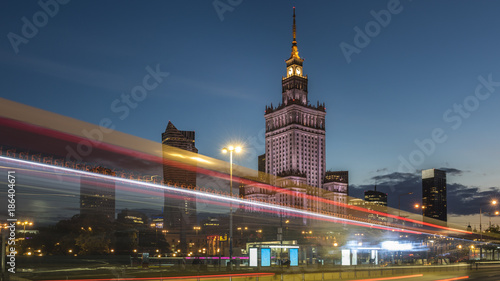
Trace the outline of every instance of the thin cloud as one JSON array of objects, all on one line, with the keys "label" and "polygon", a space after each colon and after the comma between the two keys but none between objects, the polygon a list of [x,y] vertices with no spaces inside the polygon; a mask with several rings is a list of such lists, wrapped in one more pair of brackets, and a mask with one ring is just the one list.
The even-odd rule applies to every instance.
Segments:
[{"label": "thin cloud", "polygon": [[[468,186],[458,183],[451,183],[447,182],[447,192],[448,214],[456,216],[478,214],[480,206],[483,206],[483,212],[490,212],[491,206],[489,202],[494,199],[498,199],[500,194],[500,187],[490,187],[486,189],[473,186]],[[387,174],[375,176],[370,179],[377,183],[377,190],[384,191],[388,191],[388,206],[393,207],[398,207],[398,195],[406,193],[413,192],[413,194],[405,197],[405,204],[401,204],[402,209],[408,211],[414,211],[411,203],[416,202],[420,203],[422,196],[422,182],[420,173],[403,173],[396,172]],[[373,184],[368,185],[350,185],[350,196],[363,198],[363,191],[373,189]],[[448,174],[455,175],[461,175],[467,171],[451,168],[443,168]]]},{"label": "thin cloud", "polygon": [[0,51],[0,62],[25,70],[33,71],[39,73],[53,77],[89,86],[115,91],[124,91],[126,83],[124,78],[112,73],[105,72],[98,70],[74,66],[50,60],[39,58],[23,56],[19,55],[15,56],[5,53],[7,52]]}]

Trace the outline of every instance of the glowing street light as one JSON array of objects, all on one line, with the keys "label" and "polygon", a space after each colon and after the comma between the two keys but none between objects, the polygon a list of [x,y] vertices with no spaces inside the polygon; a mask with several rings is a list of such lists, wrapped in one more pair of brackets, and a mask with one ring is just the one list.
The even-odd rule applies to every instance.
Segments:
[{"label": "glowing street light", "polygon": [[[222,149],[222,153],[226,153],[229,152],[230,156],[230,197],[232,197],[233,183],[232,177],[233,167],[233,151],[237,153],[240,153],[243,149],[239,146],[233,147],[235,146],[231,145],[226,148],[226,147]],[[232,260],[233,254],[233,226],[232,205],[232,201],[230,201],[229,225],[229,251],[230,269],[232,272],[233,268]]]},{"label": "glowing street light", "polygon": [[196,235],[199,233],[197,232],[201,230],[201,227],[199,226],[194,226],[196,227],[192,227],[194,228],[192,229],[196,231]]},{"label": "glowing street light", "polygon": [[32,226],[33,224],[33,222],[27,221],[21,222],[23,221],[17,221],[18,226],[19,225],[22,225],[23,226],[24,240],[26,240],[26,226],[29,225],[27,226]]},{"label": "glowing street light", "polygon": [[[480,205],[480,239],[482,243],[482,205]],[[494,198],[491,202],[490,201],[491,205],[495,205],[499,202],[495,199]],[[480,244],[480,261],[482,258],[482,244]],[[490,219],[490,227],[491,225],[491,217]]]}]

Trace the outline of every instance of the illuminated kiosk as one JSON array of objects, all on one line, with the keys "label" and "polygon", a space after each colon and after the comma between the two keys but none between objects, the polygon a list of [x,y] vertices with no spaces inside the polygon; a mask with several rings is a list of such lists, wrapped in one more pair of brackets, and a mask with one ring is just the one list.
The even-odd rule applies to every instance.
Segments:
[{"label": "illuminated kiosk", "polygon": [[[345,246],[340,248],[341,260],[340,264],[344,266],[349,265],[356,265],[369,264],[376,265],[386,263],[396,263],[401,264],[403,256],[405,252],[410,252],[425,251],[425,247],[420,247],[412,243],[395,241],[386,241],[382,242],[378,245],[371,246],[371,245],[366,246],[361,243],[357,243],[353,241],[349,241]],[[418,264],[423,262],[413,261]],[[414,254],[408,254],[409,256]]]},{"label": "illuminated kiosk", "polygon": [[264,267],[269,266],[279,266],[283,265],[290,266],[297,266],[306,262],[305,252],[303,247],[299,246],[295,240],[289,241],[275,241],[246,243],[246,252],[249,257],[249,267],[255,267],[260,266]]}]

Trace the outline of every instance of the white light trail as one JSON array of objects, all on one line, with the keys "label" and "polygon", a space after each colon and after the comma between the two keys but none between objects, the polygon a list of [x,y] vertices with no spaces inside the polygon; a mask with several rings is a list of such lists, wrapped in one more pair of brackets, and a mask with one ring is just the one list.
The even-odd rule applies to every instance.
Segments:
[{"label": "white light trail", "polygon": [[33,166],[46,169],[47,168],[68,173],[106,179],[129,184],[151,188],[168,190],[179,193],[208,198],[214,200],[236,203],[246,205],[254,206],[271,210],[280,211],[318,219],[343,222],[349,224],[386,230],[418,234],[426,234],[435,235],[432,233],[421,232],[389,226],[385,226],[377,224],[336,217],[308,211],[261,202],[250,201],[232,197],[227,197],[209,193],[194,190],[177,188],[172,186],[155,184],[110,176],[106,175],[83,171],[40,163],[0,156],[0,160],[2,160],[24,166]]}]

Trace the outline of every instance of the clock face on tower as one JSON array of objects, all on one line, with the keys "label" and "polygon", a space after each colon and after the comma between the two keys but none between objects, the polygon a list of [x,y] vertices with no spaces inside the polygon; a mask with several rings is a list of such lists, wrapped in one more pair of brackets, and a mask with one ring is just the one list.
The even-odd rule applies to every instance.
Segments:
[{"label": "clock face on tower", "polygon": [[291,69],[290,67],[288,73],[290,75],[292,75],[293,71],[292,67]]},{"label": "clock face on tower", "polygon": [[296,70],[296,74],[299,75],[300,75],[301,71],[300,68],[297,68]]}]

